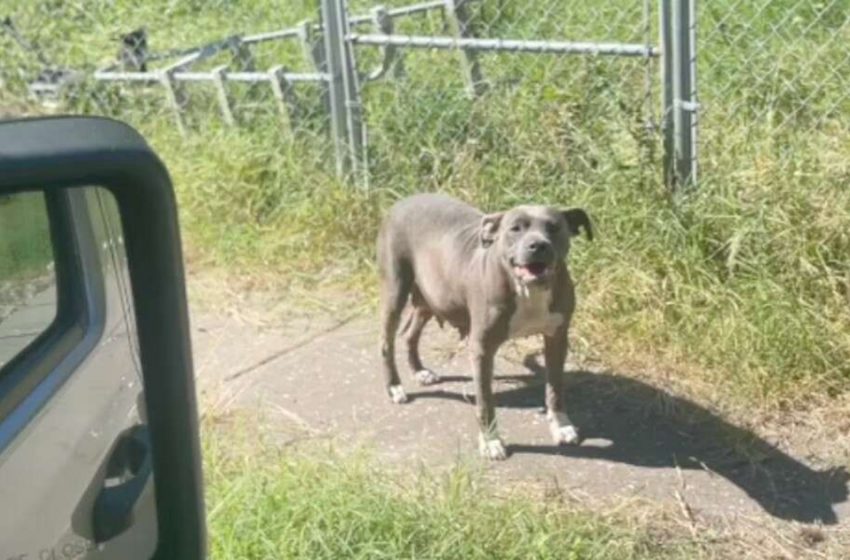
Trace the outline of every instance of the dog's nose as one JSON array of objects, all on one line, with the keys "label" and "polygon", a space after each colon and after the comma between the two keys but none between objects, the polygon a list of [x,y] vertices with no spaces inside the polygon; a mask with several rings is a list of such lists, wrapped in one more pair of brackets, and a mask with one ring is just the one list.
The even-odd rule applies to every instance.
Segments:
[{"label": "dog's nose", "polygon": [[546,241],[541,239],[530,241],[528,247],[529,251],[535,254],[539,254],[549,249],[550,244]]}]

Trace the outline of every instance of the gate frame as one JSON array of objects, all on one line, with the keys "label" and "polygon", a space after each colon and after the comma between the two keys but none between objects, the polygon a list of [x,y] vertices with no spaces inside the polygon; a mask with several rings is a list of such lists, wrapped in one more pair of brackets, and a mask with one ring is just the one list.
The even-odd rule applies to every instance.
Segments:
[{"label": "gate frame", "polygon": [[696,0],[659,0],[659,24],[660,42],[663,55],[661,67],[662,79],[662,125],[664,149],[663,166],[665,184],[672,190],[698,184],[698,112],[696,64],[697,60],[696,26],[697,22]]},{"label": "gate frame", "polygon": [[[335,71],[328,57],[332,92],[337,79],[337,96],[343,99],[333,120],[336,154],[345,154],[337,158],[337,172],[342,177],[352,169],[364,184],[368,184],[368,167],[366,157],[366,126],[363,120],[360,87],[354,54],[354,45],[371,45],[385,48],[384,67],[391,65],[395,55],[405,48],[442,49],[460,51],[462,69],[468,93],[472,98],[483,93],[485,83],[476,59],[478,52],[514,52],[660,58],[662,101],[661,127],[663,147],[663,173],[665,185],[672,191],[697,183],[698,110],[696,68],[696,0],[658,0],[659,20],[659,45],[618,43],[497,39],[473,38],[466,10],[457,11],[457,6],[465,7],[472,0],[448,0],[428,2],[388,11],[381,6],[373,7],[389,18],[440,8],[449,20],[462,17],[462,21],[449,21],[451,36],[416,36],[393,34],[391,25],[381,33],[359,33],[350,31],[351,27],[365,22],[363,17],[348,19],[347,0],[320,0],[322,8],[322,30],[328,50],[334,49],[341,54],[333,62],[343,66]],[[366,76],[382,77],[385,73],[378,71]]]}]

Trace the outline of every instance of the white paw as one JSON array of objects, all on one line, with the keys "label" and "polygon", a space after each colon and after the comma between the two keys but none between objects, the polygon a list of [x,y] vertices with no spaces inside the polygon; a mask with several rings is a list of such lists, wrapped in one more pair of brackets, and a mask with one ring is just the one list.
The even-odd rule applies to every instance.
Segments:
[{"label": "white paw", "polygon": [[552,425],[550,428],[553,439],[556,445],[576,445],[580,443],[580,436],[578,430],[573,425],[559,426]]},{"label": "white paw", "polygon": [[579,443],[581,438],[579,433],[566,414],[562,412],[549,414],[549,426],[552,437],[556,445],[575,445]]},{"label": "white paw", "polygon": [[408,398],[402,386],[400,385],[393,385],[389,387],[389,394],[392,401],[397,404],[402,404],[408,402]]},{"label": "white paw", "polygon": [[486,436],[483,434],[479,434],[479,450],[482,457],[489,460],[505,460],[507,457],[507,451],[501,439],[497,436]]},{"label": "white paw", "polygon": [[414,374],[416,381],[421,385],[426,386],[434,384],[440,382],[440,376],[432,371],[427,369],[423,369],[418,371]]}]

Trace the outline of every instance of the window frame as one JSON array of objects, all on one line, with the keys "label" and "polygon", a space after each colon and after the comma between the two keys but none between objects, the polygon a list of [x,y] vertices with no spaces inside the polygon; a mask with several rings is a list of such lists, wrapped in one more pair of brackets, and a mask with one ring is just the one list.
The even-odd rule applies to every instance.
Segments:
[{"label": "window frame", "polygon": [[93,245],[94,235],[79,191],[61,190],[43,191],[53,254],[56,296],[55,316],[49,326],[0,369],[0,454],[8,447],[97,345],[105,329],[105,292],[98,251]]}]

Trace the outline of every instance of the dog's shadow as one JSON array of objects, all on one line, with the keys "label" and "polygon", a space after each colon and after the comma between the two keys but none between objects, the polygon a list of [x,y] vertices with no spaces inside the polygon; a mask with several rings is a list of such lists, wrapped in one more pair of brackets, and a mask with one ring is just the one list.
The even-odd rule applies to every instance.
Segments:
[{"label": "dog's shadow", "polygon": [[[788,455],[750,431],[733,425],[692,401],[672,395],[635,379],[610,373],[595,373],[571,371],[567,403],[571,418],[586,439],[602,438],[612,442],[608,447],[584,446],[563,447],[544,445],[510,445],[509,452],[513,454],[541,454],[615,461],[643,467],[692,469],[705,469],[725,478],[743,490],[767,512],[778,518],[803,522],[838,523],[833,504],[847,500],[850,475],[842,468],[816,471]],[[502,381],[518,381],[522,386],[496,393],[497,406],[508,408],[538,408],[542,406],[544,369],[535,356],[529,354],[523,364],[535,375],[496,377]],[[442,398],[474,404],[475,396],[437,389],[410,394],[413,399]],[[468,376],[443,377],[443,382],[469,381]]]}]

